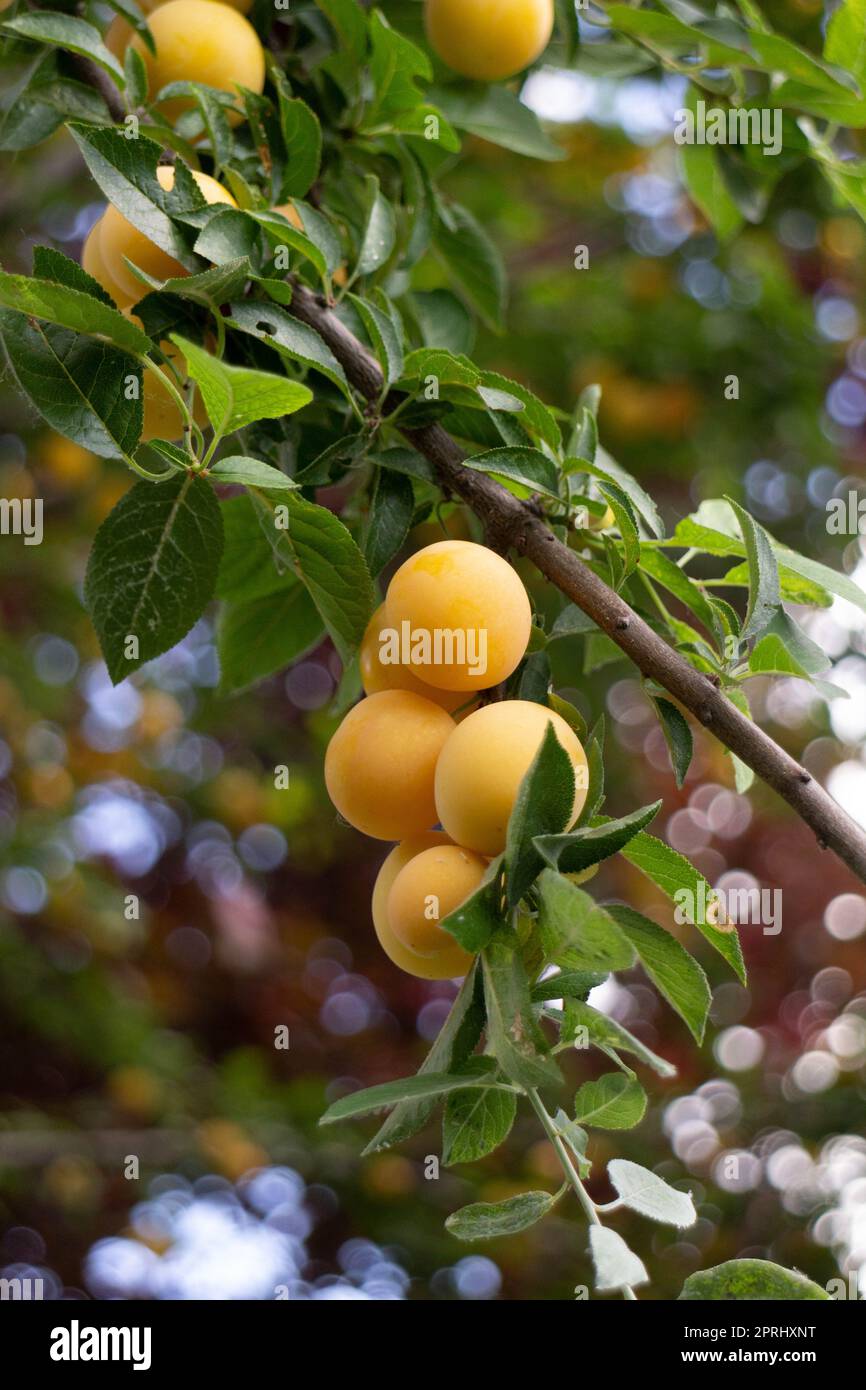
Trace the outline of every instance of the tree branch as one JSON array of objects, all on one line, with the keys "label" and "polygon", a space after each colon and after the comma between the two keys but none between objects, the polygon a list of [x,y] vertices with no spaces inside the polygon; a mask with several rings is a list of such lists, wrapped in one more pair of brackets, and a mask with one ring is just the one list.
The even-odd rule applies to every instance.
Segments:
[{"label": "tree branch", "polygon": [[[820,848],[831,848],[862,882],[866,882],[866,835],[805,768],[733,705],[709,677],[697,671],[556,536],[533,510],[492,479],[463,466],[465,454],[440,424],[400,430],[409,443],[432,464],[440,482],[472,508],[487,530],[504,537],[607,634],[645,676],[659,684],[785,800],[817,836]],[[350,383],[370,402],[380,399],[384,383],[379,364],[330,309],[324,299],[293,278],[290,312],[317,332],[341,364]]]}]

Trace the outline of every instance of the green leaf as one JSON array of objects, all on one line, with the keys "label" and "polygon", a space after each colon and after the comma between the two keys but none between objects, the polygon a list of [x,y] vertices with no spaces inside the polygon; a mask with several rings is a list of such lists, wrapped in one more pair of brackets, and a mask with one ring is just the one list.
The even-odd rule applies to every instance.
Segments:
[{"label": "green leaf", "polygon": [[459,1089],[485,1087],[489,1085],[489,1077],[482,1078],[471,1073],[459,1075],[429,1072],[375,1086],[354,1092],[331,1105],[319,1120],[319,1124],[324,1126],[389,1108],[403,1101],[425,1100]]},{"label": "green leaf", "polygon": [[538,928],[546,959],[569,969],[597,971],[611,971],[627,969],[634,963],[635,955],[633,948],[606,910],[598,906],[590,896],[562,875],[546,868],[539,878],[540,898]]},{"label": "green leaf", "polygon": [[606,981],[607,973],[584,971],[559,971],[552,975],[547,975],[532,987],[531,998],[533,1002],[542,1002],[554,999],[575,999],[581,1002],[585,1002],[592,990]]},{"label": "green leaf", "polygon": [[506,275],[498,251],[482,227],[466,209],[455,205],[450,210],[452,225],[448,226],[440,219],[434,238],[436,248],[471,303],[491,328],[498,332],[503,330],[506,295]]},{"label": "green leaf", "polygon": [[599,445],[595,461],[591,463],[581,459],[582,469],[605,482],[612,483],[620,488],[626,495],[652,535],[661,538],[665,533],[664,523],[657,505],[643,487],[615,460]]},{"label": "green leaf", "polygon": [[214,311],[216,307],[236,294],[251,277],[251,268],[248,258],[242,257],[209,268],[196,274],[180,277],[172,277],[162,282],[139,271],[139,277],[143,276],[144,285],[149,285],[155,290],[189,299]]},{"label": "green leaf", "polygon": [[826,64],[782,35],[752,30],[749,36],[751,45],[758,58],[760,64],[766,72],[784,73],[786,77],[843,98],[856,94],[856,79],[845,70],[847,63],[834,71]]},{"label": "green leaf", "polygon": [[595,1288],[600,1292],[619,1290],[628,1287],[634,1287],[647,1282],[649,1277],[642,1261],[628,1246],[618,1232],[601,1225],[591,1225],[589,1229],[590,1247],[595,1269]]},{"label": "green leaf", "polygon": [[[642,830],[622,851],[625,858],[654,882],[674,901],[678,902],[689,920],[702,914],[689,911],[687,904],[713,901],[713,890],[705,879],[685,857],[660,840]],[[697,928],[730,965],[741,981],[745,984],[745,971],[739,939],[735,930],[724,931],[699,920],[692,922]]]},{"label": "green leaf", "polygon": [[676,1075],[676,1068],[653,1052],[620,1024],[583,1001],[569,999],[566,1003],[564,1021],[561,1036],[563,1041],[574,1042],[579,1029],[585,1029],[588,1041],[610,1056],[625,1052],[635,1056],[639,1061],[650,1067],[659,1075],[667,1079]]},{"label": "green leaf", "polygon": [[380,365],[387,384],[392,385],[398,380],[403,370],[403,351],[401,337],[390,317],[379,306],[354,295],[347,295],[346,299],[355,307],[363,323]]},{"label": "green leaf", "polygon": [[634,10],[623,4],[615,4],[606,7],[607,16],[614,29],[644,41],[656,52],[670,52],[677,55],[700,52],[714,67],[756,67],[755,59],[748,52],[745,30],[740,30],[742,48],[720,41],[707,31],[687,23],[673,15],[644,10]]},{"label": "green leaf", "polygon": [[622,1203],[629,1208],[657,1222],[685,1229],[697,1221],[697,1214],[690,1194],[675,1189],[653,1172],[629,1160],[613,1159],[608,1166],[608,1176]]},{"label": "green leaf", "polygon": [[612,1130],[629,1129],[640,1123],[646,1110],[647,1098],[642,1086],[635,1080],[618,1071],[604,1074],[596,1080],[584,1083],[579,1089],[575,1098],[575,1120],[582,1125]]},{"label": "green leaf", "polygon": [[355,272],[359,276],[371,274],[387,262],[394,247],[396,236],[395,210],[389,200],[381,193],[378,181],[374,175],[368,175],[366,180],[368,205],[367,215],[361,240]]},{"label": "green leaf", "polygon": [[585,1130],[570,1119],[566,1112],[560,1109],[556,1112],[555,1119],[556,1126],[561,1136],[569,1147],[577,1161],[579,1177],[584,1180],[590,1176],[592,1169],[592,1164],[587,1155],[589,1136]]},{"label": "green leaf", "polygon": [[579,25],[576,6],[573,0],[555,0],[556,22],[556,27],[565,44],[565,51],[566,67],[572,67],[578,55],[581,46]]},{"label": "green leaf", "polygon": [[115,346],[131,353],[147,353],[152,345],[150,340],[132,321],[115,308],[95,300],[89,293],[62,284],[21,275],[12,275],[0,270],[0,304],[11,310],[90,336],[104,338]]},{"label": "green leaf", "polygon": [[415,292],[411,297],[411,305],[418,323],[425,346],[433,348],[440,348],[456,355],[471,351],[475,335],[473,320],[463,303],[448,289],[438,289],[425,292]]},{"label": "green leaf", "polygon": [[661,550],[650,544],[644,544],[641,548],[640,568],[676,597],[695,615],[717,642],[722,642],[724,635],[719,617],[701,588],[676,564]]},{"label": "green leaf", "polygon": [[305,386],[274,374],[228,365],[177,334],[171,334],[171,341],[183,352],[190,378],[198,384],[210,421],[218,435],[224,436],[262,419],[276,419],[299,410],[313,399],[312,392]]},{"label": "green leaf", "polygon": [[200,82],[191,81],[182,85],[188,86],[199,112],[215,166],[219,167],[229,163],[233,156],[233,138],[232,131],[221,92]]},{"label": "green leaf", "polygon": [[[482,998],[480,966],[473,962],[445,1021],[419,1072],[419,1076],[456,1071],[472,1054],[481,1034],[485,1018]],[[364,1150],[364,1157],[386,1149],[411,1137],[424,1127],[437,1103],[434,1097],[421,1100],[415,1099],[400,1102]]]},{"label": "green leaf", "polygon": [[688,1277],[679,1296],[679,1300],[724,1301],[830,1301],[830,1293],[797,1271],[788,1270],[772,1262],[760,1259],[747,1258],[731,1260],[706,1270],[696,1272]]},{"label": "green leaf", "polygon": [[393,29],[380,10],[374,10],[368,23],[371,46],[370,73],[372,90],[364,115],[364,129],[371,129],[400,113],[414,110],[419,104],[422,94],[417,84],[417,79],[429,81],[433,73],[427,55],[402,34]]},{"label": "green leaf", "polygon": [[826,654],[782,608],[769,625],[764,636],[758,644],[752,654],[769,638],[777,639],[794,662],[810,676],[815,676],[826,671],[830,664],[830,660]]},{"label": "green leaf", "polygon": [[[288,529],[281,534],[295,571],[309,591],[343,662],[347,665],[362,639],[377,600],[373,582],[363,556],[345,525],[327,509],[304,499],[296,493],[287,493],[283,501],[288,513]],[[263,505],[261,497],[256,497],[257,504]]]},{"label": "green leaf", "polygon": [[[141,369],[125,354],[98,340],[53,325],[29,321],[25,315],[0,308],[0,333],[10,366],[23,394],[50,426],[91,452],[106,458],[130,455],[136,448],[142,428]],[[132,399],[126,399],[125,390],[132,380],[138,384],[138,394]]]},{"label": "green leaf", "polygon": [[519,958],[510,944],[494,939],[481,954],[489,1043],[495,1057],[507,1077],[526,1088],[561,1084],[561,1076],[554,1062],[547,1055],[547,1043],[532,1010],[527,979]]},{"label": "green leaf", "polygon": [[281,306],[247,301],[230,303],[228,325],[252,336],[272,347],[291,362],[313,368],[335,384],[348,397],[350,393],[345,373],[328,347],[314,330],[296,319]]},{"label": "green leaf", "polygon": [[468,1242],[515,1235],[535,1224],[545,1216],[555,1205],[556,1197],[542,1191],[532,1191],[519,1194],[496,1204],[478,1203],[469,1205],[452,1214],[445,1223],[447,1231],[459,1239]]},{"label": "green leaf", "polygon": [[743,643],[763,632],[781,609],[781,594],[777,563],[770,538],[761,526],[737,502],[731,501],[740,526],[750,571],[749,601],[745,620],[739,637]]},{"label": "green leaf", "polygon": [[[52,63],[45,62],[40,65],[39,75],[23,90],[9,90],[4,99],[4,108],[0,113],[0,150],[15,151],[29,148],[45,140],[64,122],[75,119],[97,124],[109,123],[110,119],[104,98],[94,89],[79,82],[54,75]],[[42,73],[53,74],[42,81]]]},{"label": "green leaf", "polygon": [[68,127],[76,141],[92,176],[109,202],[146,237],[188,269],[197,270],[200,266],[172,219],[173,215],[203,207],[204,201],[188,170],[179,161],[175,165],[176,175],[174,189],[165,191],[158,182],[156,171],[162,152],[161,145],[143,136],[131,142],[116,128],[97,128],[71,122]]},{"label": "green leaf", "polygon": [[283,669],[320,644],[324,636],[323,624],[308,592],[300,583],[292,583],[263,597],[227,605],[221,615],[217,643],[221,675],[221,693],[234,694]]},{"label": "green leaf", "polygon": [[469,954],[477,954],[486,946],[500,926],[502,921],[501,894],[501,879],[503,856],[499,855],[489,864],[480,885],[466,900],[439,923],[440,929],[450,932]]},{"label": "green leaf", "polygon": [[21,14],[14,18],[2,22],[2,28],[21,37],[76,53],[95,62],[113,77],[121,88],[124,84],[124,72],[119,62],[105,46],[98,28],[76,16],[50,11],[41,11],[32,13]]},{"label": "green leaf", "polygon": [[103,304],[114,307],[112,299],[103,287],[76,262],[55,248],[36,245],[33,252],[33,261],[34,275],[39,279],[76,290],[99,300]]},{"label": "green leaf", "polygon": [[[240,260],[254,260],[258,258],[261,240],[259,219],[251,212],[217,204],[215,209],[207,214],[208,220],[199,232],[193,246],[198,255],[220,267],[233,264]],[[285,240],[291,241],[290,232],[287,228]]]},{"label": "green leaf", "polygon": [[659,717],[670,754],[673,769],[678,787],[682,787],[690,766],[693,754],[693,739],[690,725],[677,706],[667,699],[656,697],[653,702]]},{"label": "green leaf", "polygon": [[[729,241],[743,226],[744,218],[728,186],[717,148],[708,144],[684,143],[679,146],[680,163],[686,188],[693,201],[709,222],[721,241]],[[690,83],[684,108],[694,113],[699,100],[703,100],[701,92]]]},{"label": "green leaf", "polygon": [[[487,1087],[480,1089],[456,1091],[450,1094],[446,1101],[443,1123],[443,1145],[442,1160],[445,1165],[476,1162],[493,1151],[508,1137],[516,1116],[516,1094]],[[484,1075],[486,1070],[480,1065],[490,1062],[488,1058],[472,1058],[463,1067],[466,1072]]]},{"label": "green leaf", "polygon": [[609,913],[635,949],[646,972],[661,993],[684,1020],[698,1043],[702,1042],[712,995],[703,969],[672,934],[630,907],[613,903],[608,908]]},{"label": "green leaf", "polygon": [[603,482],[599,489],[614,514],[616,526],[620,534],[622,548],[618,558],[621,564],[621,572],[616,587],[620,590],[624,582],[633,573],[640,559],[640,537],[637,518],[629,498],[617,485],[609,482]]},{"label": "green leaf", "polygon": [[497,145],[533,159],[556,161],[566,158],[566,152],[550,138],[536,115],[515,93],[501,85],[484,86],[474,85],[433,87],[428,94],[452,125]]},{"label": "green leaf", "polygon": [[[148,93],[148,82],[147,69],[143,58],[139,50],[130,44],[127,48],[124,57],[125,94],[128,108],[133,111],[146,104]],[[149,35],[149,30],[145,27],[144,33]]]},{"label": "green leaf", "polygon": [[[782,565],[780,569],[780,577],[782,598],[792,603],[821,608],[829,608],[834,600],[824,587],[790,571]],[[749,579],[748,563],[743,563],[734,566],[725,573],[724,580],[725,587],[748,587]],[[776,552],[779,558],[778,546]]]},{"label": "green leaf", "polygon": [[542,865],[541,856],[534,842],[536,836],[558,833],[567,827],[572,818],[575,794],[575,772],[570,758],[559,741],[551,721],[530,767],[521,782],[507,829],[506,860],[506,886],[508,907],[515,908],[535,879]]},{"label": "green leaf", "polygon": [[321,127],[317,116],[302,99],[289,97],[280,83],[278,89],[280,124],[286,155],[279,195],[277,201],[283,204],[289,197],[304,197],[318,176],[321,158],[322,140]]},{"label": "green leaf", "polygon": [[[866,613],[866,592],[846,575],[788,549],[772,538],[773,549],[779,564],[786,570],[852,603]],[[680,522],[671,538],[662,543],[666,545],[699,550],[711,555],[728,555],[743,556],[746,550],[739,538],[703,523],[700,512]]]},{"label": "green leaf", "polygon": [[557,466],[541,451],[526,447],[514,447],[491,450],[481,454],[471,456],[463,460],[463,466],[494,477],[501,481],[515,483],[528,494],[540,493],[559,501]]},{"label": "green leaf", "polygon": [[562,441],[561,429],[554,415],[543,402],[521,383],[492,371],[481,372],[482,387],[518,398],[524,408],[519,418],[522,426],[545,442],[556,453],[561,449]]},{"label": "green leaf", "polygon": [[579,873],[619,852],[634,836],[654,819],[663,802],[659,800],[622,818],[606,821],[600,825],[585,826],[564,835],[545,835],[536,837],[534,843],[546,864],[562,873]]},{"label": "green leaf", "polygon": [[866,0],[843,0],[831,16],[826,29],[823,56],[828,62],[847,68],[861,84],[861,91],[866,83]]},{"label": "green leaf", "polygon": [[[115,685],[146,662],[170,649],[190,631],[213,596],[223,543],[221,509],[207,481],[189,474],[178,474],[161,484],[138,482],[123,497],[97,531],[87,566],[84,595],[112,681]],[[137,651],[128,641],[137,638]]]},{"label": "green leaf", "polygon": [[376,477],[364,539],[364,553],[371,575],[376,576],[392,561],[403,545],[411,527],[415,509],[414,494],[411,482],[405,475],[380,468]]},{"label": "green leaf", "polygon": [[279,469],[260,460],[244,456],[231,456],[220,460],[210,467],[208,474],[214,483],[240,485],[273,491],[295,490],[298,484]]},{"label": "green leaf", "polygon": [[285,588],[292,583],[293,577],[286,566],[278,568],[273,550],[263,530],[250,497],[244,494],[224,501],[219,505],[223,519],[225,541],[216,586],[216,597],[240,604],[263,597]]}]

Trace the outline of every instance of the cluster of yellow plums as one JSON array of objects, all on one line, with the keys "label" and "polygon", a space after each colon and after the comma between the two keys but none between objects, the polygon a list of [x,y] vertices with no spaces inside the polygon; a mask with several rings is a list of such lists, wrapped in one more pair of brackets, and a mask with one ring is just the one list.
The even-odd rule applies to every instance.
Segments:
[{"label": "cluster of yellow plums", "polygon": [[[345,717],[328,746],[325,763],[326,785],[338,812],[355,828],[376,839],[400,841],[385,860],[374,888],[372,911],[377,937],[390,960],[410,974],[427,979],[450,979],[466,973],[472,959],[439,923],[478,889],[491,860],[505,848],[508,821],[520,787],[551,724],[575,771],[574,825],[587,796],[587,760],[580,740],[566,721],[554,711],[533,702],[516,699],[478,705],[478,695],[512,675],[526,650],[531,628],[531,607],[522,583],[505,558],[472,541],[448,540],[429,545],[406,560],[391,580],[384,603],[372,619],[362,645],[360,665],[365,696]],[[382,638],[405,631],[415,634],[476,631],[486,634],[485,671],[454,662],[413,664],[411,647],[404,662],[382,661]]]}]

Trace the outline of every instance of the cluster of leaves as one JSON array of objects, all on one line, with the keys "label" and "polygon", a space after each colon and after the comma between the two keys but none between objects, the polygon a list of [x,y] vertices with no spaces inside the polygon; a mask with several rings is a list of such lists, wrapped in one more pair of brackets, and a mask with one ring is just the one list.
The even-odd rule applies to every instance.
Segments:
[{"label": "cluster of leaves", "polygon": [[753,124],[778,112],[781,149],[768,156],[760,144],[683,144],[680,161],[690,194],[723,239],[734,235],[745,222],[761,222],[779,179],[812,160],[836,196],[866,218],[862,159],[852,153],[852,134],[866,127],[866,53],[862,42],[866,15],[862,0],[843,0],[828,23],[820,56],[772,29],[755,0],[739,0],[739,14],[725,2],[703,6],[688,0],[665,0],[658,6],[590,5],[587,20],[606,29],[611,41],[595,46],[586,45],[590,66],[603,71],[641,71],[661,66],[689,79],[685,110],[695,113],[701,100],[710,108],[748,113]]},{"label": "cluster of leaves", "polygon": [[[786,602],[825,608],[837,593],[866,608],[863,593],[844,577],[780,546],[734,501],[707,502],[667,537],[656,503],[598,442],[596,390],[564,412],[471,359],[476,321],[504,326],[505,274],[496,248],[469,212],[446,197],[438,185],[466,131],[545,160],[560,154],[532,114],[509,89],[436,84],[428,55],[382,16],[347,0],[294,6],[290,23],[260,17],[272,40],[266,95],[217,93],[196,83],[149,94],[139,59],[120,67],[89,20],[59,12],[13,12],[4,25],[21,73],[2,126],[6,149],[24,149],[65,122],[103,196],[189,273],[160,283],[137,271],[143,290],[132,321],[77,264],[50,248],[36,248],[33,276],[0,273],[0,331],[13,374],[36,410],[57,430],[101,456],[121,458],[139,477],[95,536],[85,595],[112,680],[118,681],[183,638],[215,596],[223,602],[219,643],[224,691],[235,691],[286,666],[329,635],[347,668],[339,705],[358,693],[354,656],[377,600],[377,578],[442,498],[432,465],[404,435],[440,421],[466,449],[466,464],[537,507],[593,570],[747,714],[751,676],[820,677],[827,660],[785,609]],[[519,1094],[528,1095],[578,1189],[588,1170],[587,1128],[626,1128],[642,1118],[647,1097],[625,1055],[666,1076],[670,1065],[587,1003],[588,992],[609,973],[639,964],[700,1042],[711,995],[702,968],[668,932],[626,906],[600,906],[570,878],[620,852],[671,897],[686,889],[697,903],[713,895],[688,861],[646,831],[657,805],[614,821],[603,815],[603,725],[587,731],[578,712],[551,693],[551,644],[582,641],[589,672],[619,652],[582,612],[562,601],[554,618],[539,626],[510,691],[555,708],[576,726],[590,754],[590,790],[579,826],[566,831],[574,793],[571,765],[551,735],[524,783],[504,852],[477,893],[444,926],[478,958],[420,1075],[337,1103],[331,1121],[394,1105],[372,1150],[414,1134],[445,1094],[445,1161],[481,1158],[508,1134]],[[755,99],[754,74],[791,110],[856,124],[858,80],[809,54],[769,31],[750,4],[744,26],[676,2],[662,11],[616,5],[589,15],[623,37],[580,50],[613,70],[638,44],[642,65],[670,66],[735,102]],[[381,368],[375,400],[359,394],[321,336],[291,311],[300,286],[316,291]],[[608,1169],[618,1203],[677,1226],[694,1219],[690,1198],[633,1164],[615,1160]],[[469,1238],[524,1229],[563,1195],[534,1192],[492,1208],[475,1206],[450,1218],[454,1233]],[[581,1087],[571,1108],[548,1113],[537,1093],[561,1085],[552,1053],[577,1046],[599,1048],[618,1069]],[[629,1288],[646,1277],[641,1262],[592,1210],[591,1239],[599,1289]],[[188,422],[183,441],[141,441],[143,373],[159,371]],[[648,683],[680,783],[692,758],[689,725],[675,705]],[[686,175],[694,195],[719,223],[706,188],[720,199],[719,150],[702,146],[686,153]],[[112,123],[103,98],[74,77],[76,54],[101,65],[130,112],[123,129]],[[203,164],[230,187],[238,207],[206,206],[189,170]],[[182,353],[211,423],[208,440],[195,422],[167,344]],[[737,935],[699,919],[694,924],[741,978]],[[735,561],[721,580],[692,579],[687,566],[706,555]],[[190,108],[172,127],[160,113],[163,96],[190,98]],[[578,42],[573,8],[562,5],[559,53]],[[155,172],[166,148],[175,153],[175,186],[163,190]],[[317,488],[341,487],[341,517],[316,502]],[[808,147],[844,193],[825,147],[810,138]],[[745,589],[744,617],[713,589]],[[114,6],[145,31],[133,0]],[[424,289],[430,262],[447,284]],[[541,1020],[559,1031],[551,1046]],[[741,788],[752,774],[736,765]]]},{"label": "cluster of leaves", "polygon": [[[574,772],[551,728],[522,785],[509,825],[506,851],[492,865],[477,892],[441,924],[468,950],[479,955],[418,1075],[349,1094],[333,1104],[322,1119],[325,1125],[387,1109],[391,1112],[365,1151],[370,1154],[410,1138],[427,1123],[436,1105],[443,1102],[442,1155],[446,1165],[473,1162],[496,1150],[512,1129],[520,1097],[530,1102],[562,1161],[565,1180],[558,1192],[528,1191],[497,1203],[475,1203],[450,1215],[446,1228],[463,1241],[492,1239],[526,1230],[551,1212],[572,1187],[590,1218],[588,1230],[597,1292],[628,1291],[648,1280],[643,1262],[601,1216],[623,1207],[659,1223],[686,1229],[698,1219],[691,1197],[637,1163],[614,1158],[606,1171],[617,1198],[603,1207],[592,1202],[582,1184],[594,1171],[587,1149],[590,1130],[626,1131],[643,1120],[648,1098],[634,1068],[637,1064],[669,1079],[676,1070],[622,1026],[587,1003],[589,993],[613,972],[639,965],[700,1044],[712,996],[703,968],[674,936],[625,904],[597,904],[579,885],[580,875],[618,852],[672,898],[683,889],[697,899],[702,878],[687,861],[646,830],[661,804],[648,805],[619,820],[604,816],[601,759],[593,756],[589,795],[576,828],[566,831],[574,793]],[[560,1102],[564,1079],[555,1061],[557,1054],[596,1049],[616,1068],[580,1085],[568,1109]],[[719,929],[697,918],[696,925],[742,981],[745,972],[736,931]],[[755,1283],[759,1297],[795,1297],[794,1293],[767,1293],[769,1278],[778,1290],[798,1277],[766,1264],[766,1276]],[[718,1297],[710,1270],[683,1297]],[[812,1285],[811,1297],[827,1296]],[[553,1042],[542,1024],[552,1024]]]}]

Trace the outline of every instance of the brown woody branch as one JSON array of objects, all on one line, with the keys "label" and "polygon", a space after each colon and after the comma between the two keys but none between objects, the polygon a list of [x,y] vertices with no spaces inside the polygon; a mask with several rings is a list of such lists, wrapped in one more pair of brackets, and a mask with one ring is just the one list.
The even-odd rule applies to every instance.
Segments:
[{"label": "brown woody branch", "polygon": [[[866,834],[840,807],[806,769],[733,705],[710,678],[696,670],[556,536],[534,510],[489,477],[464,467],[465,454],[440,424],[401,430],[408,442],[431,463],[441,484],[471,507],[489,532],[506,538],[618,645],[644,675],[662,687],[784,799],[817,836],[820,848],[831,848],[860,879],[866,883]],[[385,385],[378,363],[331,310],[325,300],[294,279],[290,313],[316,331],[340,363],[353,387],[369,401],[379,401]]]},{"label": "brown woody branch", "polygon": [[[866,834],[803,767],[752,721],[741,714],[709,677],[698,672],[565,545],[560,542],[533,509],[488,477],[464,467],[465,454],[442,426],[436,424],[402,431],[406,439],[432,464],[442,486],[463,499],[481,520],[487,533],[506,538],[623,650],[645,677],[654,680],[783,798],[816,834],[820,848],[831,848],[861,881],[866,882]],[[378,363],[330,309],[326,301],[293,277],[292,314],[317,332],[339,361],[352,385],[370,402],[380,401],[385,385]],[[102,92],[113,116],[122,106],[107,76],[88,59],[78,59],[81,77]]]}]

